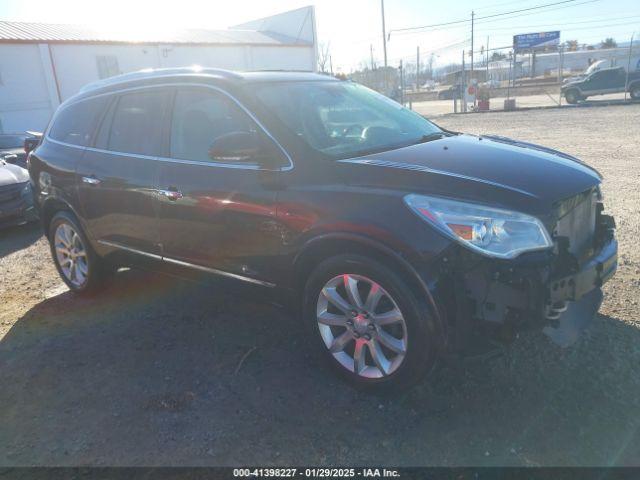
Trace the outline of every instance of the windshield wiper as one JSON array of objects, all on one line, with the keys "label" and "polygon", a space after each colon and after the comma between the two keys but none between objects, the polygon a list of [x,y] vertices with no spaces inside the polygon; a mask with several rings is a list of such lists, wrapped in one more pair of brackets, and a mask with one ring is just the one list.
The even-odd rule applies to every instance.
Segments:
[{"label": "windshield wiper", "polygon": [[412,144],[417,144],[426,143],[431,141],[438,140],[447,136],[449,136],[444,132],[433,132],[435,133],[426,134],[421,137]]}]

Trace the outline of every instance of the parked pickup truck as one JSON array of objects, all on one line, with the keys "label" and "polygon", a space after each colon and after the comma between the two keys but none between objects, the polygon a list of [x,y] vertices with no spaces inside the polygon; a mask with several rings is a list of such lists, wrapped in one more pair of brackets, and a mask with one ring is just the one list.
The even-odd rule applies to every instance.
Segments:
[{"label": "parked pickup truck", "polygon": [[561,91],[568,103],[573,104],[585,99],[590,96],[624,92],[626,84],[628,86],[627,90],[630,94],[632,99],[636,100],[640,99],[640,71],[629,72],[628,79],[625,67],[615,67],[597,70],[583,78],[579,78],[573,81],[568,82],[561,87]]}]

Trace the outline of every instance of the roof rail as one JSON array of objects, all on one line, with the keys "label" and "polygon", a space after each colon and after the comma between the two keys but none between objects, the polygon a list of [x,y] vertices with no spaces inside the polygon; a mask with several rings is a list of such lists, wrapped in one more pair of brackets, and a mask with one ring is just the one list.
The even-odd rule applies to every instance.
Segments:
[{"label": "roof rail", "polygon": [[114,76],[110,77],[86,84],[80,89],[79,93],[83,93],[104,87],[130,81],[153,78],[157,77],[184,74],[205,74],[221,76],[227,78],[239,79],[243,77],[236,72],[229,70],[205,67],[195,65],[188,67],[164,68],[154,69],[150,68]]}]

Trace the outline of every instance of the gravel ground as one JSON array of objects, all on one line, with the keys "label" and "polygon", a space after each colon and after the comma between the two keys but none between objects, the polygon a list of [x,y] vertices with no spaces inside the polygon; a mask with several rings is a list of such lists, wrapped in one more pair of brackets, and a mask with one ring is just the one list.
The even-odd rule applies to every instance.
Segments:
[{"label": "gravel ground", "polygon": [[302,342],[300,322],[270,302],[248,302],[218,289],[142,272],[122,271],[106,291],[90,299],[73,297],[55,274],[46,244],[35,225],[0,231],[0,465],[252,465],[281,464],[484,465],[640,465],[640,297],[640,251],[634,243],[640,234],[640,161],[636,152],[640,139],[640,105],[630,106],[465,115],[439,118],[442,126],[471,132],[497,133],[552,146],[578,156],[599,169],[605,176],[604,189],[608,210],[616,216],[620,243],[620,272],[606,287],[605,301],[591,328],[573,348],[558,349],[537,332],[521,336],[503,355],[490,361],[464,363],[439,368],[429,382],[397,397],[375,397],[349,389],[309,358]]}]

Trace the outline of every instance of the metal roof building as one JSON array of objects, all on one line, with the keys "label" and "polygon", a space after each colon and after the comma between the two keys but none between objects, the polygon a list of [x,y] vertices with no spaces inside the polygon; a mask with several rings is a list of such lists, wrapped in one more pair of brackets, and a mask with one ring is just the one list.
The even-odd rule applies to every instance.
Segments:
[{"label": "metal roof building", "polygon": [[235,70],[292,70],[315,71],[317,54],[315,10],[310,6],[241,24],[224,30],[190,29],[122,30],[112,27],[105,27],[0,21],[0,133],[27,130],[42,130],[59,104],[80,90],[85,84],[115,75],[147,68],[163,68],[197,65]]}]

